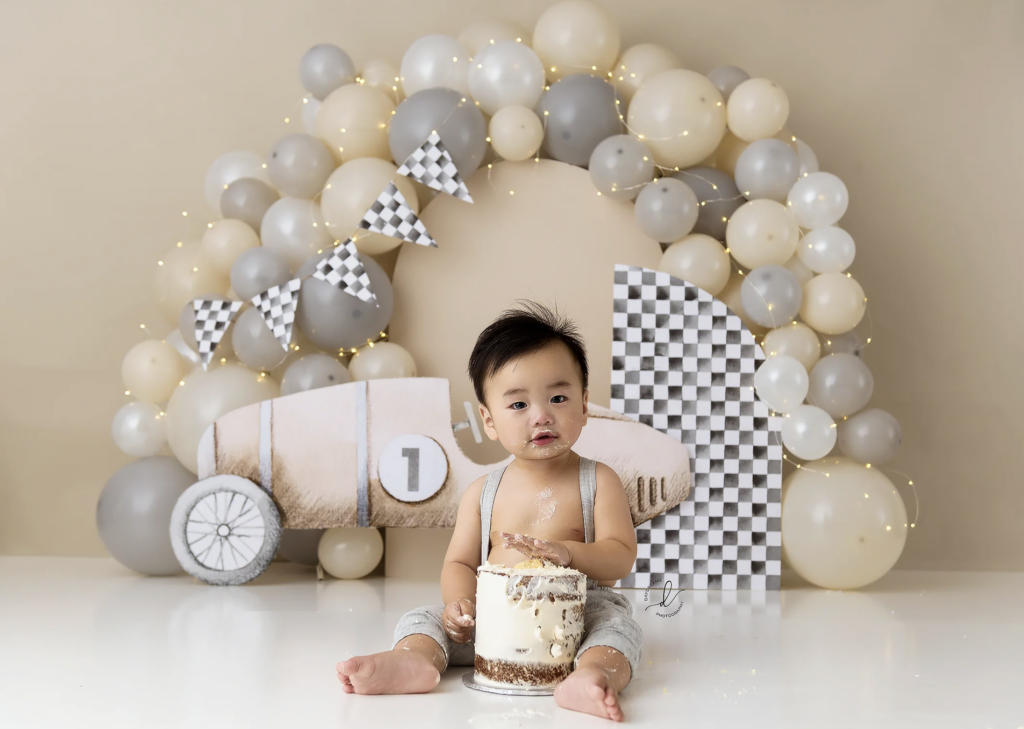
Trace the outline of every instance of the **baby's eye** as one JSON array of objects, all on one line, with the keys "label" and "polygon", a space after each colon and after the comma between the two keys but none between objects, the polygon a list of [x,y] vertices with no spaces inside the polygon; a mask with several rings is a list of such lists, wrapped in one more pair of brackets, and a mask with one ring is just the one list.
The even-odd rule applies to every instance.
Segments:
[{"label": "baby's eye", "polygon": [[558,400],[557,403],[565,402],[563,401],[567,400],[567,396],[562,395],[557,395],[552,397],[552,401],[555,401],[556,398],[562,398],[562,400]]},{"label": "baby's eye", "polygon": [[516,410],[523,409],[515,406],[522,405],[525,407],[525,403],[521,401],[516,401],[518,402],[513,403],[510,406],[511,409]]}]

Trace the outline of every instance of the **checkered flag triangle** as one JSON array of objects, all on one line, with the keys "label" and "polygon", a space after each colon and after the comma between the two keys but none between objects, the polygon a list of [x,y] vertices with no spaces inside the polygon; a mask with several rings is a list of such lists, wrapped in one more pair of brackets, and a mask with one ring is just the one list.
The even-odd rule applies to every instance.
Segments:
[{"label": "checkered flag triangle", "polygon": [[375,296],[370,287],[370,281],[360,259],[355,245],[351,239],[347,239],[344,243],[340,244],[331,255],[319,262],[312,277],[324,281],[365,302],[373,301],[379,307]]},{"label": "checkered flag triangle", "polygon": [[438,247],[421,221],[393,182],[389,182],[387,187],[376,200],[360,222],[358,227],[402,240],[433,247]]},{"label": "checkered flag triangle", "polygon": [[253,304],[259,311],[268,327],[286,352],[290,343],[297,305],[299,300],[299,290],[301,286],[301,278],[295,278],[280,286],[276,285],[250,299]]},{"label": "checkered flag triangle", "polygon": [[453,160],[436,131],[432,131],[426,142],[409,155],[397,173],[412,178],[431,188],[473,204],[472,197],[458,172]]},{"label": "checkered flag triangle", "polygon": [[201,365],[204,371],[212,359],[214,350],[222,339],[228,326],[242,306],[242,302],[217,299],[194,299],[193,306],[195,317],[195,336],[199,352]]}]

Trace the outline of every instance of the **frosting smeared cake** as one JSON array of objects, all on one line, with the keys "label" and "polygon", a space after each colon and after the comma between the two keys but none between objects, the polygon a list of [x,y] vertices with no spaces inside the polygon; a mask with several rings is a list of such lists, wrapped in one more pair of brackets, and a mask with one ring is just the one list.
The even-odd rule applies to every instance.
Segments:
[{"label": "frosting smeared cake", "polygon": [[587,576],[575,569],[558,566],[537,558],[518,563],[515,567],[487,563],[479,567],[476,593],[475,678],[478,682],[496,686],[553,687],[570,674],[583,635]]}]

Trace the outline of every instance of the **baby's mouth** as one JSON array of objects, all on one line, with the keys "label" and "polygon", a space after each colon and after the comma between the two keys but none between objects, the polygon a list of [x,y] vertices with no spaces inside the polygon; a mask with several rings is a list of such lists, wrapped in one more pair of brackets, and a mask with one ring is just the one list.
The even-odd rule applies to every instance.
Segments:
[{"label": "baby's mouth", "polygon": [[530,441],[533,445],[541,446],[547,445],[557,440],[557,435],[549,432],[545,432]]}]

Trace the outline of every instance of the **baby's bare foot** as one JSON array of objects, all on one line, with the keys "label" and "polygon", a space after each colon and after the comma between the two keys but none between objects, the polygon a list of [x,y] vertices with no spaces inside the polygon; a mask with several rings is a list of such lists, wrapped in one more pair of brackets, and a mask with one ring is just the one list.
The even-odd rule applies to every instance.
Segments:
[{"label": "baby's bare foot", "polygon": [[606,672],[595,666],[585,666],[576,669],[555,688],[554,697],[556,704],[566,709],[587,713],[615,721],[624,721],[624,716],[619,703],[617,693],[611,684]]},{"label": "baby's bare foot", "polygon": [[369,694],[401,694],[429,692],[440,682],[440,675],[430,659],[420,653],[410,650],[394,650],[370,655],[354,657],[338,663],[336,667],[338,678],[346,693]]}]

